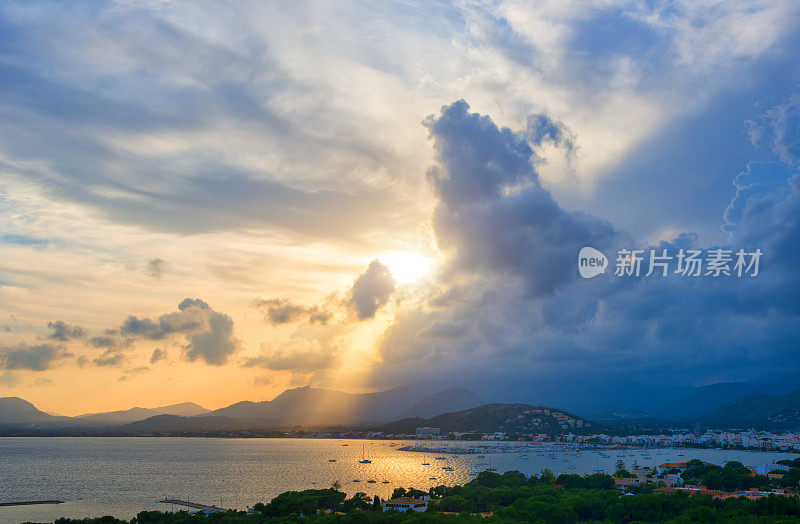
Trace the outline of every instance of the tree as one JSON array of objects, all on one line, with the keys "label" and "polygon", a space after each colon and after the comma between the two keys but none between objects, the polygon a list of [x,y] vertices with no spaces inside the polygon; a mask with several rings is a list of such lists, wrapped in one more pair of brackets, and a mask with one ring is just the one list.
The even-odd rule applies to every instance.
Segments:
[{"label": "tree", "polygon": [[380,511],[382,510],[382,506],[380,498],[378,495],[375,495],[373,499],[373,511]]}]

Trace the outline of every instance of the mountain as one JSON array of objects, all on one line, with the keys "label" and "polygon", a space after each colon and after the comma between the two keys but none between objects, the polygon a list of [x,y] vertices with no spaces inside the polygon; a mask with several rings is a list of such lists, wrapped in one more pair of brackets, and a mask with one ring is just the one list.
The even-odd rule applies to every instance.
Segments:
[{"label": "mountain", "polygon": [[255,419],[270,421],[276,425],[300,425],[313,426],[384,422],[401,418],[407,413],[415,413],[429,416],[466,407],[481,402],[475,394],[462,388],[430,391],[436,386],[411,385],[376,393],[354,394],[305,386],[287,390],[270,401],[253,402],[245,400],[200,416],[221,416],[240,419]]},{"label": "mountain", "polygon": [[165,414],[155,416],[142,420],[122,425],[114,428],[114,432],[123,435],[129,435],[163,433],[178,433],[182,432],[193,433],[212,431],[233,431],[247,427],[241,421],[233,418],[216,416],[202,417],[187,417]]},{"label": "mountain", "polygon": [[764,393],[758,393],[742,397],[727,403],[705,415],[701,420],[705,425],[721,428],[748,428],[778,430],[800,429],[800,389],[787,394],[778,396]]},{"label": "mountain", "polygon": [[48,414],[38,409],[29,402],[17,397],[4,397],[0,399],[0,425],[5,424],[25,424],[43,422],[57,422],[66,418]]},{"label": "mountain", "polygon": [[418,427],[438,427],[442,433],[455,432],[468,432],[489,433],[502,431],[508,433],[540,433],[552,430],[569,430],[593,427],[592,423],[558,409],[517,403],[511,404],[494,403],[456,412],[443,414],[430,418],[417,417],[404,419],[381,426],[382,430],[395,434],[413,434]]},{"label": "mountain", "polygon": [[800,373],[775,377],[766,377],[755,380],[738,382],[723,382],[694,388],[686,394],[652,410],[657,415],[676,418],[688,418],[699,417],[713,410],[743,397],[757,394],[782,395],[790,393],[795,390],[800,382]]},{"label": "mountain", "polygon": [[415,417],[430,418],[443,413],[460,411],[479,406],[484,404],[481,398],[471,391],[459,387],[447,389],[426,398],[415,404],[401,415],[401,418],[410,418]]},{"label": "mountain", "polygon": [[125,410],[80,415],[74,418],[84,422],[108,424],[118,424],[133,422],[160,415],[174,415],[188,417],[204,414],[210,411],[197,404],[190,402],[171,405],[153,408],[146,408],[136,407]]}]

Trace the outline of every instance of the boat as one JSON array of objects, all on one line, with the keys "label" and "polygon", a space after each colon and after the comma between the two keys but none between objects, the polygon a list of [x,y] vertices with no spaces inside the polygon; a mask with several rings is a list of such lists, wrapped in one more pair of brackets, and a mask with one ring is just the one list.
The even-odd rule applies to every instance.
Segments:
[{"label": "boat", "polygon": [[385,484],[389,484],[391,482],[387,480],[385,480],[381,483]]},{"label": "boat", "polygon": [[489,463],[488,467],[484,470],[494,472],[492,471],[497,471],[495,467],[494,469],[491,464],[491,459],[489,459]]},{"label": "boat", "polygon": [[446,466],[442,468],[444,471],[453,471],[453,468],[448,466]]},{"label": "boat", "polygon": [[369,480],[368,479],[367,483],[373,484],[377,482],[374,480]]},{"label": "boat", "polygon": [[362,460],[359,461],[359,463],[364,464],[370,464],[371,462],[371,460],[365,458],[365,447],[366,446],[362,445]]},{"label": "boat", "polygon": [[342,444],[342,446],[346,447],[349,445],[347,444]]},{"label": "boat", "polygon": [[429,477],[429,480],[435,480],[438,478],[436,477]]},{"label": "boat", "polygon": [[435,457],[435,460],[446,460],[446,457]]},{"label": "boat", "polygon": [[336,462],[336,459],[329,459],[329,462]]},{"label": "boat", "polygon": [[427,463],[422,463],[423,466],[428,466],[431,464],[429,463],[425,462]]},{"label": "boat", "polygon": [[360,482],[360,480],[358,479],[354,479],[353,482],[355,483],[356,482]]}]

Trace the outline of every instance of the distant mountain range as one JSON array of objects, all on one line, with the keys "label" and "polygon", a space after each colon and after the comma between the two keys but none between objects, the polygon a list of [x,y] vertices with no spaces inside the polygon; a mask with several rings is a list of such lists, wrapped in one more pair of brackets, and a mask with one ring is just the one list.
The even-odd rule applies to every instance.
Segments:
[{"label": "distant mountain range", "polygon": [[[629,428],[665,427],[665,423],[717,428],[800,429],[800,390],[792,391],[800,381],[800,374],[775,379],[738,383],[723,383],[697,388],[683,388],[642,408],[635,404],[623,404],[619,412],[608,416],[592,415],[551,402],[501,402],[487,403],[472,391],[461,387],[443,387],[438,384],[413,384],[377,393],[352,394],[333,390],[303,387],[286,390],[272,400],[240,402],[212,411],[190,402],[153,408],[138,408],[68,417],[49,414],[23,399],[15,397],[0,398],[0,430],[18,435],[29,429],[39,431],[76,429],[71,433],[142,434],[157,432],[189,432],[292,428],[316,428],[344,426],[382,427],[390,432],[412,432],[417,427],[426,426],[441,427],[443,431],[486,431],[490,428],[504,426],[521,432],[526,428],[557,428],[559,417],[569,417],[576,422],[585,420],[568,412],[576,412],[604,425],[622,424]],[[519,388],[520,398],[528,399],[540,393],[542,397],[578,400],[579,393],[591,397],[592,393],[585,390],[594,382],[577,380],[561,394],[544,390],[544,386],[553,383],[529,380],[526,384],[503,383],[510,391]],[[596,385],[595,399],[586,400],[597,408],[609,401],[610,389],[618,396],[645,395],[635,382]],[[532,411],[540,409],[551,410],[545,417]],[[554,405],[560,408],[540,408],[536,405]],[[649,394],[660,388],[647,386]],[[489,392],[492,401],[498,398]]]},{"label": "distant mountain range", "polygon": [[709,413],[701,419],[704,424],[713,427],[742,428],[750,428],[770,430],[791,430],[800,428],[800,389],[785,395],[774,395],[763,393],[748,395],[727,403]]},{"label": "distant mountain range", "polygon": [[431,393],[428,388],[412,385],[377,393],[353,394],[331,390],[303,387],[286,390],[272,400],[257,402],[245,401],[212,411],[193,403],[185,403],[155,408],[133,408],[126,410],[81,415],[76,417],[64,417],[49,415],[25,400],[14,397],[0,398],[0,426],[64,427],[124,427],[132,431],[145,431],[147,427],[157,428],[174,427],[194,431],[205,426],[216,430],[228,428],[312,427],[386,422],[406,416],[429,416],[476,406],[484,403],[475,394],[462,388],[451,388]]}]

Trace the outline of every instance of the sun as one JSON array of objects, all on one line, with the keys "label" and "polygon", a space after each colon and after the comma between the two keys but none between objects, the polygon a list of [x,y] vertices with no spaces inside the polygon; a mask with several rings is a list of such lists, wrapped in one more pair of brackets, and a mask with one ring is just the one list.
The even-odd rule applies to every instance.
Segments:
[{"label": "sun", "polygon": [[400,283],[409,283],[417,280],[428,274],[434,266],[434,259],[426,257],[415,251],[392,251],[379,256],[379,260],[388,267],[394,279]]}]

